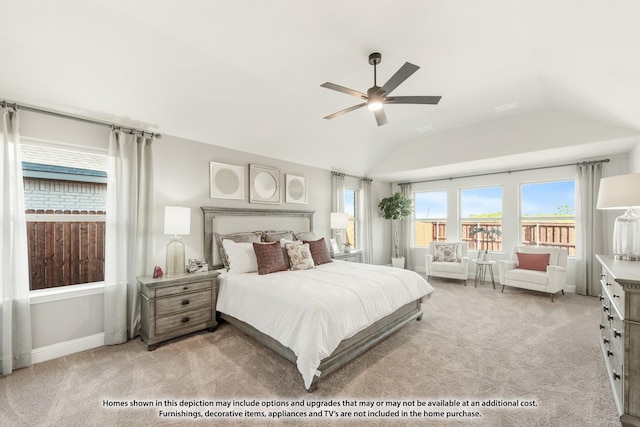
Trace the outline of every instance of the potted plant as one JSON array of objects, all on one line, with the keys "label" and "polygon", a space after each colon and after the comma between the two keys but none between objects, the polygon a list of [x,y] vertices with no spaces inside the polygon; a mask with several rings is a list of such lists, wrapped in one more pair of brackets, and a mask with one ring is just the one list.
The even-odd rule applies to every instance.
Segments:
[{"label": "potted plant", "polygon": [[344,252],[346,253],[350,253],[352,251],[353,247],[353,245],[349,242],[345,242],[343,246],[344,246]]},{"label": "potted plant", "polygon": [[[500,229],[496,227],[474,226],[469,232],[469,236],[473,238],[479,233],[485,236],[485,240],[489,242],[493,242],[497,240],[497,239],[502,233]],[[488,255],[488,251],[486,251],[487,257]]]},{"label": "potted plant", "polygon": [[385,219],[392,220],[393,234],[394,255],[392,258],[392,266],[397,267],[404,268],[405,259],[399,255],[399,237],[398,222],[409,217],[413,211],[413,200],[406,198],[404,194],[400,192],[396,192],[392,196],[382,199],[378,206],[382,213],[382,215]]}]

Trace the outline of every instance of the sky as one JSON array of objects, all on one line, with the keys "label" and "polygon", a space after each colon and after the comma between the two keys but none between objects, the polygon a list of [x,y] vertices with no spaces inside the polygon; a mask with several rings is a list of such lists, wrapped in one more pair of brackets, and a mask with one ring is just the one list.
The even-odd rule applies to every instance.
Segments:
[{"label": "sky", "polygon": [[[568,212],[575,213],[575,182],[571,180],[550,182],[521,184],[521,215],[536,216],[547,216],[559,213],[558,207],[568,205]],[[502,186],[485,187],[461,189],[461,218],[469,217],[474,214],[488,214],[502,211]],[[435,191],[433,192],[415,193],[416,218],[423,219],[441,218],[446,220],[447,191]]]}]

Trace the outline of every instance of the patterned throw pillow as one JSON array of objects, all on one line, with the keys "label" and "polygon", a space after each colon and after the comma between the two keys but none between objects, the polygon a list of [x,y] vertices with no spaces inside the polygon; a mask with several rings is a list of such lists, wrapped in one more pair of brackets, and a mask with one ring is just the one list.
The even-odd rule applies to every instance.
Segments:
[{"label": "patterned throw pillow", "polygon": [[331,262],[333,261],[331,257],[326,243],[324,238],[313,241],[303,241],[303,243],[309,244],[311,254],[316,266],[319,265]]},{"label": "patterned throw pillow", "polygon": [[290,266],[290,270],[300,270],[313,269],[315,265],[309,248],[309,244],[298,244],[286,243],[285,246],[289,258]]},{"label": "patterned throw pillow", "polygon": [[460,260],[457,254],[457,249],[456,245],[443,244],[439,244],[434,246],[435,252],[434,260],[437,262],[459,262]]},{"label": "patterned throw pillow", "polygon": [[272,243],[253,243],[253,247],[256,255],[259,276],[262,275],[287,270],[287,263],[286,265],[280,242],[277,241]]}]

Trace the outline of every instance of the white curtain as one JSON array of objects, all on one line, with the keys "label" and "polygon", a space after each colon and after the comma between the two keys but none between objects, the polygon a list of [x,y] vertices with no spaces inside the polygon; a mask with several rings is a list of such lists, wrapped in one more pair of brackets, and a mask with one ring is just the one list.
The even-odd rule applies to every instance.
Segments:
[{"label": "white curtain", "polygon": [[363,258],[362,262],[369,264],[373,263],[373,258],[372,254],[373,248],[372,225],[373,221],[372,202],[372,193],[371,184],[372,180],[368,178],[362,178],[360,187],[361,201],[360,205],[362,210],[361,215],[361,236],[362,252]]},{"label": "white curtain", "polygon": [[25,212],[18,112],[10,108],[1,108],[2,128],[0,135],[1,153],[0,165],[2,177],[2,194],[0,200],[1,229],[0,234],[0,270],[2,277],[0,288],[0,346],[1,374],[8,374],[17,369],[30,366],[32,346],[30,305],[29,294],[29,276]]},{"label": "white curtain", "polygon": [[599,287],[600,267],[595,258],[596,254],[606,253],[604,238],[604,215],[601,211],[596,209],[600,180],[602,175],[602,162],[585,162],[579,164],[577,169],[576,188],[577,201],[576,206],[576,290],[578,294],[595,296],[599,294]]},{"label": "white curtain", "polygon": [[109,148],[108,194],[107,199],[105,257],[105,344],[120,344],[138,335],[140,327],[139,288],[136,277],[152,274],[153,220],[153,177],[152,138],[137,134],[124,133],[118,130],[113,130],[110,137]]},{"label": "white curtain", "polygon": [[[331,212],[345,212],[344,196],[345,184],[345,174],[336,172],[332,172],[331,177]],[[332,237],[336,239],[337,230],[332,230]]]},{"label": "white curtain", "polygon": [[[410,217],[397,223],[400,228],[401,241],[400,246],[401,255],[405,256],[405,268],[413,270],[415,269],[414,262],[413,240],[411,235],[412,229],[410,221]],[[410,199],[412,196],[412,187],[411,183],[402,183],[399,184],[401,191],[405,197]]]}]

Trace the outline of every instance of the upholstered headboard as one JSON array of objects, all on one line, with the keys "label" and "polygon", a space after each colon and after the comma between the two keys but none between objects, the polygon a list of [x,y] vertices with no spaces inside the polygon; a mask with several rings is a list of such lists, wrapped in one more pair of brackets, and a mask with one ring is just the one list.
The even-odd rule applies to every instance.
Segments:
[{"label": "upholstered headboard", "polygon": [[274,230],[313,231],[313,211],[269,209],[233,208],[201,207],[204,214],[204,254],[210,268],[222,268],[222,260],[215,242],[214,233],[227,234],[238,232],[244,232]]}]

